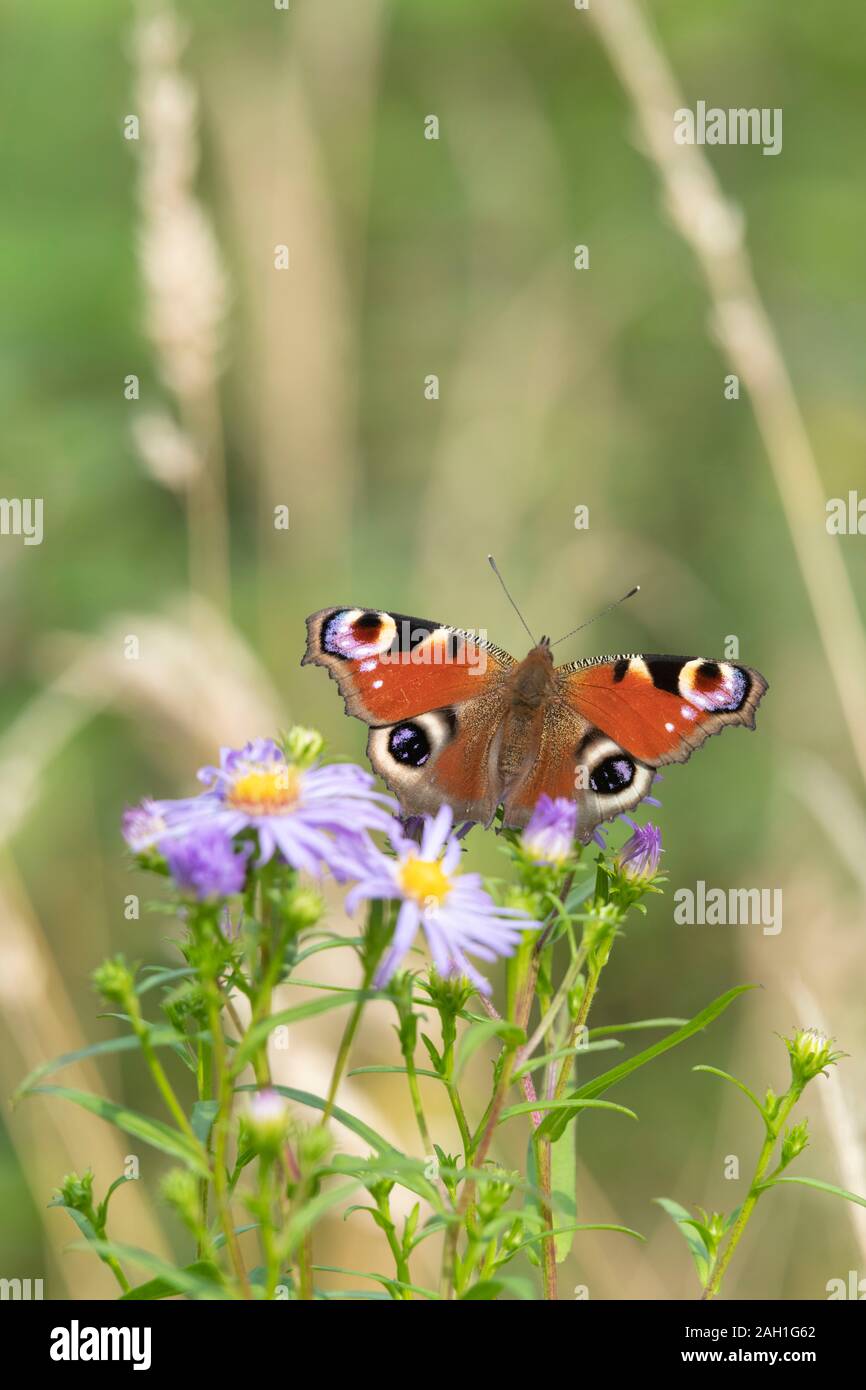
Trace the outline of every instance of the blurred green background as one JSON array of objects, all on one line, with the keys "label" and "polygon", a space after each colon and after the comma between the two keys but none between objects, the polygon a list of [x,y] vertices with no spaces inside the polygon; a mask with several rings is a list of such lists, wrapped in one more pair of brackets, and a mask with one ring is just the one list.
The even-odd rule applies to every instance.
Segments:
[{"label": "blurred green background", "polygon": [[[738,1072],[758,1090],[785,1085],[787,1061],[776,1032],[823,1021],[852,1057],[807,1095],[815,1138],[799,1170],[864,1190],[864,758],[850,725],[862,670],[863,630],[849,596],[864,594],[866,541],[826,535],[824,501],[866,486],[863,228],[866,204],[860,147],[866,20],[856,0],[792,7],[759,0],[647,4],[654,49],[672,64],[686,104],[783,108],[784,148],[774,159],[749,146],[703,151],[745,227],[745,246],[812,445],[805,452],[770,371],[725,400],[726,357],[705,275],[669,213],[632,104],[594,18],[563,0],[292,0],[289,12],[233,0],[131,6],[106,0],[6,1],[1,51],[4,308],[0,329],[4,496],[44,498],[44,543],[1,537],[0,1072],[5,1096],[40,1059],[109,1035],[87,978],[108,950],[149,962],[173,958],[165,919],[125,916],[125,895],[152,891],[130,871],[117,828],[122,808],[145,794],[182,795],[217,748],[298,720],[322,728],[334,753],[363,760],[365,736],[321,671],[300,668],[306,614],[333,603],[389,608],[487,632],[520,656],[526,639],[484,562],[493,551],[532,628],[558,636],[639,581],[642,594],[562,650],[562,660],[604,650],[723,655],[728,636],[771,683],[753,735],[730,733],[660,783],[669,891],[617,947],[592,1022],[691,1014],[734,983],[762,983],[705,1035],[638,1074],[619,1098],[642,1116],[627,1145],[616,1122],[580,1123],[578,1193],[582,1220],[618,1220],[647,1233],[645,1248],[612,1235],[582,1236],[561,1280],[600,1298],[693,1296],[687,1249],[652,1197],[729,1209],[741,1200],[760,1140],[748,1105],[690,1066],[703,1061]],[[44,1277],[50,1297],[111,1297],[110,1275],[64,1248],[76,1233],[45,1202],[66,1169],[94,1164],[100,1191],[117,1173],[126,1148],[59,1100],[2,1110],[0,1276]],[[728,1296],[824,1298],[827,1280],[866,1270],[866,1227],[842,1201],[791,1189],[763,1202],[726,1285]],[[784,890],[784,928],[674,926],[672,891],[697,882]],[[118,1235],[155,1248],[184,1247],[157,1198],[159,1165],[144,1157],[141,1184],[117,1198]],[[388,1077],[352,1080],[352,1107],[408,1144],[411,1116]],[[65,1077],[154,1110],[140,1067],[115,1060]],[[386,1267],[377,1239],[354,1219],[328,1229],[332,1263]],[[321,1026],[285,1062],[295,1083],[319,1090],[334,1031]],[[369,1011],[357,1064],[395,1058],[385,1007]],[[474,831],[468,849],[476,867],[499,868],[493,838]],[[499,1156],[519,1163],[524,1141],[515,1125]],[[482,1105],[489,1059],[477,1057],[474,1081]],[[573,269],[575,245],[590,247],[590,269]],[[739,1184],[722,1176],[730,1154],[743,1165]],[[779,483],[806,505],[783,512]],[[439,140],[423,138],[428,115],[439,117]],[[589,529],[574,529],[576,506],[589,507]]]}]

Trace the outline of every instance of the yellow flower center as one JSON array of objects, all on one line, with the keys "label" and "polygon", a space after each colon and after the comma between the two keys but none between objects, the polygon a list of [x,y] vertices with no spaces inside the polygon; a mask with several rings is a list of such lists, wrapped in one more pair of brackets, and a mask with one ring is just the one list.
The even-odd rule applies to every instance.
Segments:
[{"label": "yellow flower center", "polygon": [[406,895],[415,899],[421,906],[440,905],[451,890],[451,881],[438,862],[429,862],[413,856],[402,865],[399,874],[401,886]]},{"label": "yellow flower center", "polygon": [[229,804],[251,815],[270,815],[287,813],[295,807],[300,797],[301,777],[297,768],[290,765],[282,765],[271,771],[258,770],[245,773],[236,780],[227,798]]}]

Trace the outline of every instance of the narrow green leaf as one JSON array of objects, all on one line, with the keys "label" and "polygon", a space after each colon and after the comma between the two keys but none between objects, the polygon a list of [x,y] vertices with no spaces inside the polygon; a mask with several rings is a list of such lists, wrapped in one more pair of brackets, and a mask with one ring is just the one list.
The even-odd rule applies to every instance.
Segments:
[{"label": "narrow green leaf", "polygon": [[294,962],[295,967],[310,957],[324,951],[346,947],[360,948],[364,943],[364,937],[340,937],[318,942],[306,948],[298,954]]},{"label": "narrow green leaf", "polygon": [[590,1039],[597,1038],[613,1033],[627,1032],[652,1029],[660,1027],[682,1027],[689,1021],[686,1019],[669,1017],[638,1021],[624,1024],[600,1026],[590,1029],[588,1035]]},{"label": "narrow green leaf", "polygon": [[222,1275],[218,1268],[210,1262],[202,1260],[194,1262],[171,1274],[157,1276],[123,1294],[119,1301],[154,1301],[184,1293],[190,1293],[189,1280],[202,1281],[216,1288],[218,1298]]},{"label": "narrow green leaf", "polygon": [[114,1258],[122,1264],[130,1263],[152,1270],[162,1279],[173,1285],[175,1293],[185,1293],[195,1298],[214,1299],[223,1299],[229,1296],[218,1285],[198,1274],[192,1275],[187,1269],[177,1268],[149,1252],[133,1246],[109,1241],[94,1241],[87,1244],[76,1241],[71,1248],[94,1248],[98,1254]]},{"label": "narrow green leaf", "polygon": [[766,1124],[768,1124],[767,1116],[763,1106],[755,1094],[747,1085],[731,1074],[716,1067],[702,1064],[693,1067],[692,1071],[707,1073],[728,1081],[738,1088],[742,1093],[746,1095],[758,1110]]},{"label": "narrow green leaf", "polygon": [[369,1279],[379,1283],[388,1288],[417,1293],[428,1299],[439,1301],[441,1296],[434,1290],[425,1287],[403,1282],[397,1279],[375,1273],[336,1266],[314,1264],[313,1269],[319,1272],[330,1272]]},{"label": "narrow green leaf", "polygon": [[[363,1139],[375,1150],[380,1153],[398,1154],[403,1157],[402,1153],[368,1125],[341,1107],[333,1106],[331,1110],[332,1118]],[[298,1103],[323,1112],[326,1107],[326,1101],[321,1097],[305,1091],[281,1085],[274,1085],[272,1089]],[[256,1084],[245,1084],[235,1088],[237,1092],[258,1090]]]},{"label": "narrow green leaf", "polygon": [[356,1180],[320,1193],[308,1201],[291,1217],[282,1234],[281,1241],[284,1256],[287,1260],[298,1247],[306,1233],[329,1210],[340,1203],[360,1185]]},{"label": "narrow green leaf", "polygon": [[342,990],[272,1014],[251,1027],[237,1049],[233,1061],[233,1072],[239,1071],[250,1059],[275,1028],[305,1020],[340,1007],[382,997],[379,991],[371,990]]},{"label": "narrow green leaf", "polygon": [[495,1278],[481,1281],[473,1286],[465,1293],[461,1297],[460,1301],[494,1301],[501,1293],[508,1292],[512,1293],[522,1300],[526,1301],[534,1299],[534,1291],[530,1280],[513,1276],[497,1275]]},{"label": "narrow green leaf", "polygon": [[624,1048],[625,1044],[615,1039],[608,1039],[561,1049],[545,1054],[534,1056],[515,1070],[512,1074],[512,1083],[526,1074],[536,1070],[549,1063],[568,1056],[588,1054],[594,1052]]},{"label": "narrow green leaf", "polygon": [[162,984],[166,984],[174,980],[194,975],[195,971],[190,967],[167,969],[160,967],[146,967],[143,973],[147,973],[148,978],[137,985],[135,992],[139,997]]},{"label": "narrow green leaf", "polygon": [[[548,1234],[552,1234],[556,1239],[564,1235],[572,1236],[576,1233],[586,1231],[607,1231],[626,1234],[645,1243],[646,1237],[637,1231],[622,1225],[611,1223],[577,1223],[572,1225],[554,1228],[553,1232],[541,1231],[520,1242],[515,1248],[515,1253],[529,1246],[540,1243]],[[569,1251],[572,1243],[569,1239],[568,1246]],[[557,1264],[563,1261],[557,1258]],[[569,1132],[574,1127],[569,1127]]]},{"label": "narrow green leaf", "polygon": [[711,1262],[710,1254],[703,1240],[691,1224],[691,1213],[674,1200],[665,1198],[653,1199],[673,1220],[686,1242],[695,1265],[701,1286],[705,1286]]},{"label": "narrow green leaf", "polygon": [[[507,1108],[501,1114],[499,1120],[500,1124],[515,1116],[538,1111],[568,1111],[573,1115],[584,1109],[601,1109],[615,1111],[637,1120],[638,1116],[628,1108],[614,1103],[597,1100],[581,1100],[569,1097],[559,1100],[546,1100],[526,1101]],[[544,1126],[544,1121],[536,1132],[537,1136],[541,1137]]]},{"label": "narrow green leaf", "polygon": [[[577,1152],[576,1140],[577,1126],[573,1123],[568,1125],[558,1141],[551,1145],[551,1190],[559,1199],[559,1210],[572,1218],[576,1217],[577,1209],[575,1192]],[[568,1257],[572,1247],[574,1230],[565,1224],[554,1233],[555,1263],[560,1264]]]},{"label": "narrow green leaf", "polygon": [[391,1152],[366,1160],[350,1155],[335,1154],[328,1166],[320,1167],[317,1171],[318,1177],[333,1173],[356,1177],[361,1184],[370,1189],[383,1180],[391,1180],[406,1188],[430,1203],[436,1211],[442,1212],[441,1194],[424,1173],[425,1161],[413,1159]]},{"label": "narrow green leaf", "polygon": [[[139,1049],[141,1044],[136,1034],[126,1034],[120,1037],[105,1040],[62,1055],[41,1064],[31,1071],[19,1085],[12,1097],[13,1105],[22,1098],[43,1078],[75,1063],[94,1057]],[[167,1026],[156,1026],[151,1029],[149,1040],[152,1047],[174,1046],[183,1042],[210,1036],[206,1034],[192,1035],[188,1038]]]},{"label": "narrow green leaf", "polygon": [[200,1176],[208,1177],[208,1167],[204,1153],[199,1146],[183,1134],[161,1121],[144,1116],[128,1108],[91,1093],[59,1086],[50,1085],[31,1088],[27,1095],[53,1095],[66,1099],[116,1126],[125,1132],[180,1161],[188,1166]]},{"label": "narrow green leaf", "polygon": [[[353,1069],[346,1074],[351,1077],[368,1074],[408,1074],[408,1070],[405,1066],[370,1065]],[[443,1082],[447,1079],[431,1069],[415,1068],[415,1076],[426,1077]]]},{"label": "narrow green leaf", "polygon": [[773,1179],[759,1186],[759,1191],[764,1191],[770,1188],[784,1184],[795,1184],[802,1185],[839,1196],[850,1202],[866,1207],[866,1198],[835,1185],[824,1181],[812,1178],[799,1176],[786,1176]]},{"label": "narrow green leaf", "polygon": [[[708,1005],[684,1025],[655,1044],[588,1082],[572,1094],[574,1099],[596,1097],[652,1060],[670,1050],[702,1030],[725,1010],[737,997],[758,986],[744,985],[729,990]],[[567,1122],[567,1118],[556,1122],[559,1133]],[[557,1136],[556,1129],[551,1136],[554,1140]]]},{"label": "narrow green leaf", "polygon": [[199,1100],[194,1103],[190,1117],[191,1126],[196,1137],[203,1146],[207,1145],[208,1139],[219,1108],[219,1102],[215,1100]]},{"label": "narrow green leaf", "polygon": [[527,1040],[524,1031],[516,1025],[504,1019],[484,1019],[471,1025],[460,1040],[454,1072],[455,1083],[460,1078],[467,1064],[476,1051],[494,1037],[498,1037],[507,1045],[515,1046]]}]

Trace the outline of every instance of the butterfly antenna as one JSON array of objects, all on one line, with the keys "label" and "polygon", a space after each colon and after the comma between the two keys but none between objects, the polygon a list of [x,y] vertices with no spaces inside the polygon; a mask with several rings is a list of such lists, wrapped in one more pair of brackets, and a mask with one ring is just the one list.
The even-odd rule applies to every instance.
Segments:
[{"label": "butterfly antenna", "polygon": [[617,600],[610,604],[593,618],[581,624],[562,637],[552,644],[553,647],[559,644],[607,614],[614,608],[636,594],[640,591],[640,586],[636,585],[627,593]]},{"label": "butterfly antenna", "polygon": [[512,597],[499,571],[494,558],[492,555],[488,555],[487,559],[501,585],[504,592],[510,604],[511,604],[528,634],[534,646],[538,645],[537,639],[534,637],[516,603]]}]

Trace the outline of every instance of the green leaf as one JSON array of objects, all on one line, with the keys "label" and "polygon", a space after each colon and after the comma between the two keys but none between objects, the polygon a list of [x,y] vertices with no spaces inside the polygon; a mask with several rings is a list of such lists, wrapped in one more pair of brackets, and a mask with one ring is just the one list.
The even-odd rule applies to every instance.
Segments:
[{"label": "green leaf", "polygon": [[390,1289],[414,1292],[428,1299],[437,1301],[441,1298],[437,1291],[425,1287],[403,1282],[395,1278],[370,1272],[341,1267],[315,1264],[312,1269],[319,1272],[330,1272],[373,1280]]},{"label": "green leaf", "polygon": [[454,1072],[454,1080],[457,1081],[474,1053],[493,1037],[499,1037],[506,1045],[516,1046],[527,1040],[524,1030],[504,1019],[484,1019],[471,1025],[460,1040]]},{"label": "green leaf", "polygon": [[[398,1154],[403,1157],[402,1153],[368,1125],[341,1107],[335,1106],[330,1108],[332,1118],[363,1139],[375,1150],[380,1153]],[[272,1089],[298,1103],[320,1111],[326,1110],[326,1101],[321,1097],[305,1091],[281,1085],[273,1085]],[[257,1084],[245,1084],[235,1088],[237,1092],[258,1090]]]},{"label": "green leaf", "polygon": [[655,1202],[662,1207],[678,1227],[689,1248],[702,1288],[706,1285],[711,1262],[710,1254],[703,1240],[692,1225],[691,1213],[672,1199],[656,1198]]},{"label": "green leaf", "polygon": [[[150,1252],[131,1246],[109,1241],[94,1241],[87,1244],[76,1242],[71,1248],[81,1249],[91,1247],[100,1255],[113,1258],[122,1263],[131,1263],[152,1270],[163,1280],[173,1285],[173,1293],[186,1293],[194,1298],[223,1299],[229,1296],[211,1279],[202,1277],[200,1273],[191,1274],[188,1269],[176,1268]],[[122,1301],[130,1295],[123,1295]],[[138,1291],[132,1289],[133,1296]]]},{"label": "green leaf", "polygon": [[281,1234],[281,1247],[283,1256],[286,1260],[294,1253],[306,1234],[328,1210],[337,1205],[359,1186],[357,1180],[320,1193],[308,1201],[292,1216]]},{"label": "green leaf", "polygon": [[[542,1230],[520,1242],[514,1249],[515,1253],[529,1246],[540,1243],[546,1236],[553,1235],[558,1242],[559,1237],[585,1231],[608,1231],[626,1234],[645,1243],[646,1238],[637,1231],[622,1225],[611,1223],[577,1223],[573,1225],[555,1228],[550,1232]],[[569,1240],[568,1249],[570,1250],[573,1241]],[[562,1263],[561,1259],[557,1256],[557,1263]],[[568,1133],[574,1128],[570,1127]]]},{"label": "green leaf", "polygon": [[139,997],[158,986],[180,978],[193,976],[196,972],[193,968],[187,967],[167,969],[160,967],[146,967],[144,973],[148,974],[147,980],[137,984],[135,992]]},{"label": "green leaf", "polygon": [[[637,1121],[638,1115],[626,1107],[606,1101],[576,1099],[572,1096],[555,1102],[542,1102],[540,1106],[550,1111],[534,1134],[537,1139],[549,1139],[555,1143],[559,1140],[571,1118],[586,1109],[599,1109],[608,1110],[623,1114]],[[531,1108],[535,1108],[534,1104],[530,1103]]]},{"label": "green leaf", "polygon": [[637,1114],[625,1107],[614,1103],[597,1100],[577,1100],[567,1097],[559,1100],[550,1100],[544,1099],[521,1102],[503,1110],[499,1118],[499,1124],[517,1115],[546,1111],[559,1111],[567,1109],[574,1113],[586,1108],[613,1110],[627,1115],[637,1121]]},{"label": "green leaf", "polygon": [[[35,1084],[44,1077],[75,1063],[93,1057],[139,1049],[141,1044],[136,1034],[126,1034],[119,1037],[105,1040],[59,1056],[36,1067],[19,1085],[12,1098],[13,1105],[32,1090]],[[167,1026],[153,1026],[149,1036],[149,1042],[154,1047],[172,1046],[201,1038],[210,1037],[209,1033],[186,1036]]]},{"label": "green leaf", "polygon": [[219,1107],[219,1101],[210,1099],[196,1101],[193,1106],[190,1117],[191,1126],[196,1137],[202,1145],[206,1147]]},{"label": "green leaf", "polygon": [[787,1184],[798,1184],[836,1195],[856,1204],[866,1207],[866,1197],[853,1193],[838,1186],[818,1179],[800,1176],[786,1176],[773,1179],[760,1185],[757,1190],[764,1191],[776,1186]]},{"label": "green leaf", "polygon": [[588,1035],[590,1039],[597,1038],[613,1033],[626,1032],[651,1029],[662,1027],[680,1027],[685,1025],[689,1020],[670,1017],[638,1021],[624,1024],[599,1026],[589,1030]]},{"label": "green leaf", "polygon": [[352,947],[358,949],[364,945],[365,937],[339,937],[318,942],[306,948],[298,954],[294,962],[295,967],[315,954],[325,951],[345,947]]},{"label": "green leaf", "polygon": [[237,1073],[250,1059],[275,1028],[308,1019],[348,1004],[355,1004],[382,997],[378,990],[341,990],[334,995],[323,997],[274,1013],[251,1027],[235,1052],[232,1065],[233,1072]]},{"label": "green leaf", "polygon": [[370,1159],[360,1159],[355,1156],[339,1154],[335,1155],[329,1164],[318,1169],[316,1176],[320,1177],[331,1173],[354,1176],[361,1184],[370,1189],[383,1180],[390,1180],[406,1188],[430,1203],[435,1210],[442,1212],[442,1201],[437,1189],[424,1172],[424,1160],[410,1158],[392,1151]]},{"label": "green leaf", "polygon": [[210,1262],[202,1260],[194,1262],[177,1271],[155,1277],[123,1294],[119,1301],[153,1301],[190,1292],[189,1279],[195,1280],[197,1285],[202,1281],[214,1286],[216,1291],[215,1296],[220,1297],[221,1274],[218,1268]]},{"label": "green leaf", "polygon": [[760,1101],[747,1085],[731,1074],[716,1067],[701,1064],[693,1067],[692,1071],[707,1073],[728,1081],[738,1088],[742,1093],[746,1095],[758,1110],[764,1121],[769,1127],[769,1121],[763,1106]]},{"label": "green leaf", "polygon": [[144,1116],[128,1108],[91,1093],[59,1086],[50,1085],[31,1088],[27,1095],[52,1095],[64,1098],[107,1121],[140,1140],[184,1163],[200,1176],[207,1177],[209,1173],[206,1157],[202,1149],[185,1135],[161,1121]]},{"label": "green leaf", "polygon": [[530,1280],[513,1276],[498,1275],[494,1278],[480,1281],[464,1293],[459,1301],[493,1301],[502,1293],[507,1292],[515,1293],[520,1300],[532,1300],[534,1296],[534,1291]]},{"label": "green leaf", "polygon": [[564,1048],[546,1054],[534,1056],[514,1071],[511,1078],[512,1082],[518,1080],[525,1074],[537,1070],[542,1066],[565,1057],[606,1050],[621,1049],[626,1045],[616,1039],[607,1039],[601,1041]]},{"label": "green leaf", "polygon": [[[758,986],[746,985],[733,988],[713,1001],[684,1025],[655,1044],[585,1084],[573,1093],[573,1099],[596,1097],[652,1060],[670,1050],[702,1030],[725,1010],[737,997]],[[560,1132],[568,1121],[567,1117],[554,1122]],[[554,1131],[551,1138],[559,1137]]]},{"label": "green leaf", "polygon": [[[558,1142],[551,1145],[551,1190],[560,1200],[559,1210],[573,1217],[577,1214],[575,1190],[577,1153],[576,1148],[577,1124],[569,1124]],[[554,1237],[555,1263],[561,1264],[570,1253],[573,1241],[574,1228],[559,1227]]]},{"label": "green leaf", "polygon": [[[370,1065],[353,1069],[347,1073],[349,1077],[367,1074],[408,1074],[408,1070],[405,1066]],[[443,1082],[447,1079],[431,1069],[415,1068],[413,1073],[417,1076],[430,1078]]]}]

